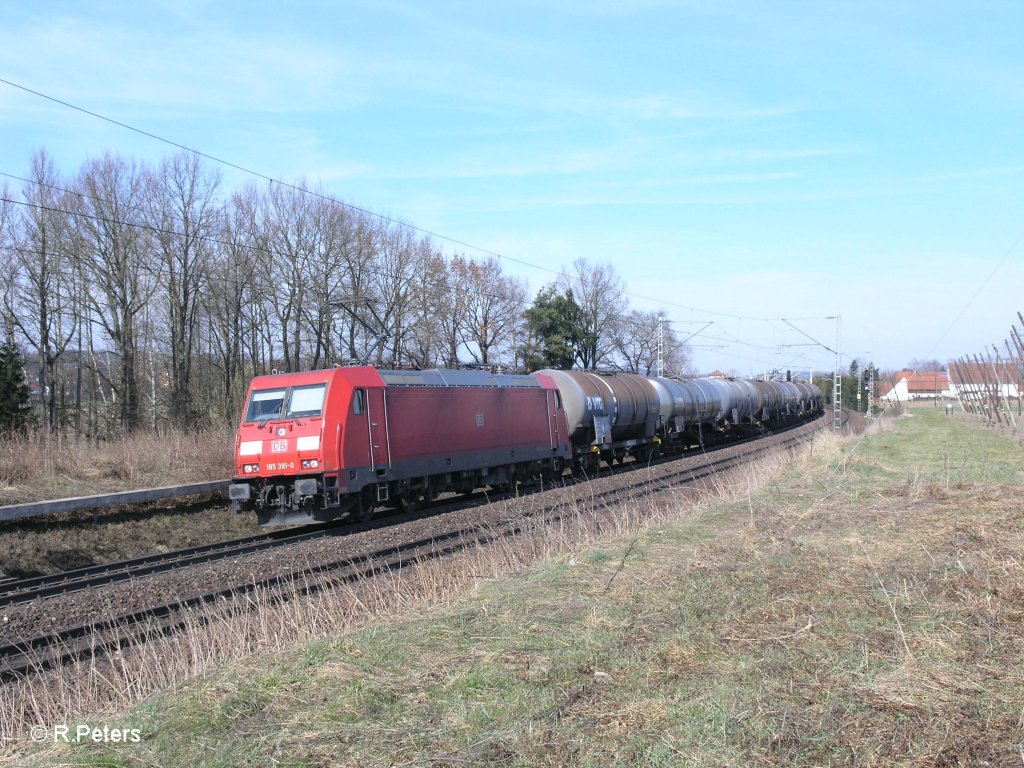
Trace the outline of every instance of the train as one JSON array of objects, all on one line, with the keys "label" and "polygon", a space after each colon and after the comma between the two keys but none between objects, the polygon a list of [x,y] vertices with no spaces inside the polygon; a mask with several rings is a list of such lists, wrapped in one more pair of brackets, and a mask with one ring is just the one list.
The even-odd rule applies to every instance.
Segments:
[{"label": "train", "polygon": [[234,474],[228,492],[235,512],[255,512],[261,526],[312,524],[347,516],[366,522],[384,505],[408,511],[444,493],[470,493],[479,488],[507,490],[525,481],[552,481],[568,471],[584,476],[628,459],[644,461],[782,428],[823,413],[822,394],[815,385],[801,382],[711,378],[684,379],[573,370],[543,370],[526,375],[474,370],[385,370],[367,365],[258,376],[249,385],[236,438]]}]

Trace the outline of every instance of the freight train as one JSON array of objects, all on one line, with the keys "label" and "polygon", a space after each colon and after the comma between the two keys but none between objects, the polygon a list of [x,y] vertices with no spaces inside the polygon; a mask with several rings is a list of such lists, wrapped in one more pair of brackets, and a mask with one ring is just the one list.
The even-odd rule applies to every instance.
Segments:
[{"label": "freight train", "polygon": [[806,383],[718,378],[673,379],[624,373],[543,370],[527,376],[468,370],[386,370],[362,366],[254,377],[251,381],[236,439],[234,476],[228,493],[236,512],[255,511],[261,525],[309,524],[349,515],[367,521],[381,505],[396,505],[406,511],[445,492],[468,493],[482,486],[506,490],[525,480],[554,480],[567,470],[585,475],[629,457],[646,461],[659,454],[676,453],[794,424],[822,412],[822,395],[816,386]]}]

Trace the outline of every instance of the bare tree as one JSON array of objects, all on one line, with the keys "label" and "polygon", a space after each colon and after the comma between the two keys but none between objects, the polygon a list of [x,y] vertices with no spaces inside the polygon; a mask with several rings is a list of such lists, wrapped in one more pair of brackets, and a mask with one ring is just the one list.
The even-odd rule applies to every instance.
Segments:
[{"label": "bare tree", "polygon": [[[364,327],[350,312],[358,312],[357,307],[364,306],[364,301],[372,299],[370,279],[374,266],[377,232],[366,215],[358,212],[350,212],[339,219],[340,230],[334,244],[340,258],[341,280],[336,293],[331,296],[333,312],[332,319],[339,340],[338,357],[340,362],[366,359],[370,355]],[[342,309],[342,304],[349,308],[349,313]]]},{"label": "bare tree", "polygon": [[374,357],[377,365],[383,365],[386,359],[390,365],[400,366],[404,364],[403,345],[415,326],[414,288],[423,258],[428,254],[423,243],[417,241],[410,230],[403,226],[380,226],[377,255],[374,267],[370,274],[370,284],[376,304],[376,311],[382,325],[387,332],[387,338],[378,339]]},{"label": "bare tree", "polygon": [[680,339],[678,334],[666,324],[665,329],[665,335],[662,356],[665,375],[674,377],[693,376],[692,355],[690,347]]},{"label": "bare tree", "polygon": [[269,263],[271,255],[266,222],[266,206],[264,194],[254,185],[248,185],[230,199],[230,213],[225,217],[229,225],[224,238],[230,244],[226,253],[227,269],[242,269],[238,274],[242,281],[246,300],[240,300],[240,314],[239,323],[242,330],[240,349],[252,374],[257,375],[269,372],[274,362],[275,347],[270,295],[272,288]]},{"label": "bare tree", "polygon": [[592,370],[612,362],[613,348],[611,336],[612,330],[627,307],[624,283],[610,265],[592,265],[583,257],[573,263],[571,272],[561,275],[559,282],[564,291],[570,291],[579,308],[580,337],[576,349],[576,361],[583,370]]},{"label": "bare tree", "polygon": [[416,328],[417,337],[424,339],[420,343],[422,347],[435,349],[430,363],[456,369],[460,364],[459,350],[463,342],[463,330],[466,326],[469,312],[470,292],[466,270],[458,266],[465,261],[464,257],[455,256],[450,260],[436,250],[423,263],[424,275],[418,292],[420,320]]},{"label": "bare tree", "polygon": [[454,272],[462,273],[467,295],[467,308],[465,314],[463,338],[467,350],[475,362],[482,365],[492,364],[492,350],[504,345],[510,345],[516,325],[522,313],[525,303],[526,289],[522,281],[503,274],[500,262],[493,256],[481,262],[462,259],[453,260],[452,268]]},{"label": "bare tree", "polygon": [[155,230],[162,264],[160,290],[167,315],[167,340],[170,353],[170,413],[177,418],[190,419],[192,408],[191,381],[200,303],[208,282],[211,240],[220,231],[221,213],[216,201],[219,176],[204,169],[198,154],[183,152],[165,159],[149,178],[150,186],[148,217]]},{"label": "bare tree", "polygon": [[346,292],[346,263],[344,255],[347,251],[354,226],[346,207],[320,198],[313,201],[312,214],[312,228],[317,234],[309,263],[310,305],[309,318],[309,329],[313,346],[311,367],[315,369],[325,363],[338,362],[344,357],[335,342],[338,313],[337,302]]},{"label": "bare tree", "polygon": [[68,222],[61,210],[68,204],[67,195],[61,188],[60,180],[52,160],[43,149],[33,157],[29,180],[23,187],[22,198],[25,204],[14,226],[14,290],[8,295],[11,302],[7,312],[20,332],[35,350],[39,362],[38,382],[42,421],[52,433],[58,431],[58,363],[73,337],[74,317],[69,308],[73,293],[73,275],[67,255],[68,243]]},{"label": "bare tree", "polygon": [[[611,267],[578,259],[551,290],[550,306],[527,323],[524,283],[503,273],[499,259],[447,258],[431,240],[406,227],[336,203],[300,184],[244,187],[223,206],[218,199],[219,180],[192,152],[169,156],[154,168],[141,167],[111,154],[86,162],[65,191],[51,161],[42,150],[33,160],[32,176],[15,205],[0,205],[0,241],[12,268],[0,275],[5,321],[37,352],[44,422],[53,430],[69,412],[65,394],[73,390],[74,424],[81,434],[98,435],[102,412],[128,431],[140,425],[144,402],[152,403],[153,425],[164,405],[178,422],[203,410],[235,416],[248,375],[365,359],[383,365],[491,365],[528,354],[533,365],[554,338],[561,346],[560,364],[593,369],[614,364],[650,372],[656,355],[656,318],[652,313],[628,312],[624,284]],[[665,348],[666,368],[685,366],[686,351],[668,331]],[[71,344],[78,343],[77,366],[70,370]],[[339,303],[350,302],[353,313],[342,312]]]},{"label": "bare tree", "polygon": [[656,366],[660,318],[658,313],[632,310],[621,316],[613,326],[611,332],[612,343],[615,351],[621,360],[622,367],[628,371],[648,375]]},{"label": "bare tree", "polygon": [[689,371],[690,355],[688,347],[682,343],[677,332],[672,328],[671,323],[662,321],[660,312],[633,310],[624,314],[614,326],[612,332],[613,346],[623,368],[629,371],[649,375],[656,374],[659,339],[661,337],[663,372],[667,375],[684,375]]},{"label": "bare tree", "polygon": [[927,372],[942,371],[948,366],[937,359],[922,359],[914,358],[909,361],[907,365],[907,369],[913,371]]},{"label": "bare tree", "polygon": [[[11,211],[13,198],[8,184],[4,182],[0,189],[0,250],[3,254],[4,259],[13,263],[17,255],[17,250],[11,224]],[[3,324],[4,342],[13,343],[14,332],[13,297],[15,269],[0,270],[0,298],[3,308]]]},{"label": "bare tree", "polygon": [[[244,351],[253,347],[257,337],[255,324],[247,310],[256,304],[255,285],[256,263],[251,245],[254,237],[254,228],[251,218],[252,198],[259,193],[251,185],[232,196],[222,219],[221,245],[212,252],[209,267],[209,285],[203,304],[207,319],[211,344],[216,353],[217,365],[221,372],[220,399],[222,415],[233,420],[241,392],[239,380],[244,370]],[[262,372],[253,365],[253,373]]]},{"label": "bare tree", "polygon": [[138,376],[139,341],[141,336],[140,316],[155,291],[154,266],[148,259],[151,248],[147,228],[140,226],[137,216],[144,194],[144,177],[136,166],[108,153],[102,158],[88,161],[78,176],[77,185],[81,192],[77,218],[83,242],[84,271],[94,289],[88,295],[95,319],[115,348],[118,368],[116,376],[108,365],[105,375],[118,398],[118,417],[122,428],[131,431],[140,425],[140,396]]},{"label": "bare tree", "polygon": [[300,182],[296,187],[286,187],[279,184],[271,184],[266,195],[266,206],[263,224],[265,230],[267,249],[259,253],[264,275],[263,288],[269,299],[277,325],[273,332],[279,333],[285,370],[296,371],[303,369],[303,343],[305,338],[306,304],[310,288],[310,264],[316,251],[320,235],[315,226],[314,205],[304,183]]}]

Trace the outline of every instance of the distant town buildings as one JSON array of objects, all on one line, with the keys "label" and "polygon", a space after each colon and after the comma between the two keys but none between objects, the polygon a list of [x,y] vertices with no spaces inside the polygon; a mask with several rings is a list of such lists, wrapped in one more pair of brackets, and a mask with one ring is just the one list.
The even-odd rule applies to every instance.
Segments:
[{"label": "distant town buildings", "polygon": [[955,364],[950,367],[949,372],[933,371],[916,373],[905,370],[896,373],[882,381],[879,398],[888,402],[907,402],[916,400],[957,399],[970,396],[993,397],[1016,400],[1020,395],[1023,374],[1014,364],[972,364]]}]

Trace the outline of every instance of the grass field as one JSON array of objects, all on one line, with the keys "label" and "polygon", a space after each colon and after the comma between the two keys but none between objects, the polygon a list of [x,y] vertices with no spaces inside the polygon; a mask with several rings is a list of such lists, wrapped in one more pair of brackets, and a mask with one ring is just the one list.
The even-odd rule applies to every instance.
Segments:
[{"label": "grass field", "polygon": [[304,644],[288,652],[240,662],[156,696],[123,715],[98,718],[92,725],[139,729],[140,743],[48,747],[25,759],[41,764],[237,766],[241,765],[676,765],[699,766],[849,765],[1024,766],[1024,453],[1018,444],[932,411],[922,409],[858,441],[819,452],[739,501],[683,514],[677,521],[548,561],[508,578],[482,580],[447,605]]}]

